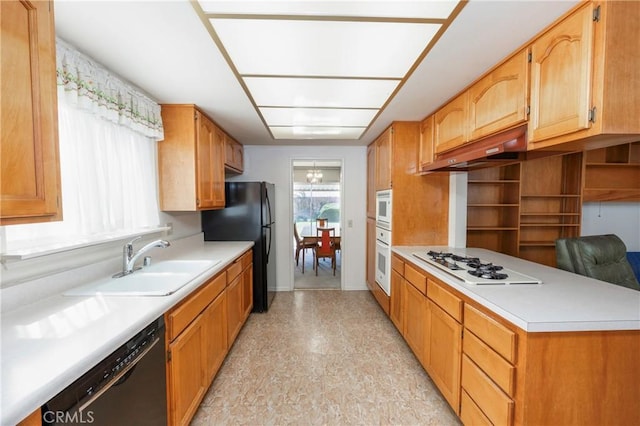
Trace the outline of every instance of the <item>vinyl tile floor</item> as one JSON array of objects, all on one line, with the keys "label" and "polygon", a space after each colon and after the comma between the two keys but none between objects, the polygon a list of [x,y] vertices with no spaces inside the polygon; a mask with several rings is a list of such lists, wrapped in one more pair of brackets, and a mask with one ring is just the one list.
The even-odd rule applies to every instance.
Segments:
[{"label": "vinyl tile floor", "polygon": [[394,326],[368,291],[298,290],[277,293],[270,310],[263,314],[251,314],[204,399],[193,420],[192,425],[460,425],[458,419],[435,387]]}]

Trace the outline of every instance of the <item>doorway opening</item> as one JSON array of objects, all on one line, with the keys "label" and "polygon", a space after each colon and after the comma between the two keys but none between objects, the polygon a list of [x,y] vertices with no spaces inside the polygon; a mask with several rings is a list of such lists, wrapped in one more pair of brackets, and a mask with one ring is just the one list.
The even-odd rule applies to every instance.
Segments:
[{"label": "doorway opening", "polygon": [[294,268],[294,289],[341,289],[342,249],[341,224],[342,160],[294,160],[292,164],[293,201],[292,199],[294,235],[292,260]]}]

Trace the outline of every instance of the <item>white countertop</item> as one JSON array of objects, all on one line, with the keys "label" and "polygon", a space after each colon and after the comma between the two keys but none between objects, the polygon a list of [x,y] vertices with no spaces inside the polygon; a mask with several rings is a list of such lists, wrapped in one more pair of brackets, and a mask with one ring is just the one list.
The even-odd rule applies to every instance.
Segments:
[{"label": "white countertop", "polygon": [[91,368],[146,326],[196,289],[210,277],[223,269],[242,253],[253,246],[253,242],[198,242],[171,254],[176,259],[205,260],[217,259],[221,262],[205,270],[186,285],[171,295],[162,297],[84,296],[71,296],[55,295],[2,314],[2,337],[1,358],[2,362],[0,420],[1,425],[16,424]]},{"label": "white countertop", "polygon": [[[640,292],[521,259],[483,249],[473,248],[455,248],[443,246],[394,246],[392,251],[433,275],[476,302],[489,309],[520,328],[529,332],[628,330],[640,330]],[[429,250],[460,253],[480,258],[484,262],[489,262],[542,280],[542,284],[480,286],[466,283],[414,256],[415,251],[425,253]]]}]

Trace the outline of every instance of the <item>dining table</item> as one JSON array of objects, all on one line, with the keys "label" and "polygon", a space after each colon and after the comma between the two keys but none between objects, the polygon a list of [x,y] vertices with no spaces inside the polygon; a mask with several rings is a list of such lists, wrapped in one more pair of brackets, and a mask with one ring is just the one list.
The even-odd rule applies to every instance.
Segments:
[{"label": "dining table", "polygon": [[[311,243],[318,242],[319,238],[317,234],[317,227],[316,222],[312,222],[308,223],[298,223],[298,228],[300,236],[303,240],[304,243]],[[340,231],[340,223],[334,222],[330,222],[325,226],[319,229],[328,228],[334,228],[335,232],[334,243],[340,244],[341,240]]]}]

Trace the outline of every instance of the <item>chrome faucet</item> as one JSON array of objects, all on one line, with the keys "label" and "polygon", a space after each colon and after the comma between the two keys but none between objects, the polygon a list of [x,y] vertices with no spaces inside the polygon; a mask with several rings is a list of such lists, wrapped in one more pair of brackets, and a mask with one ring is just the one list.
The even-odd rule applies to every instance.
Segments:
[{"label": "chrome faucet", "polygon": [[140,269],[140,267],[134,269],[135,264],[139,257],[151,249],[156,247],[163,248],[170,246],[169,242],[165,240],[156,240],[147,244],[134,253],[133,246],[134,242],[142,238],[140,235],[127,243],[123,247],[122,268],[123,266],[123,271],[112,276],[114,278],[119,278],[133,273],[135,269]]}]

